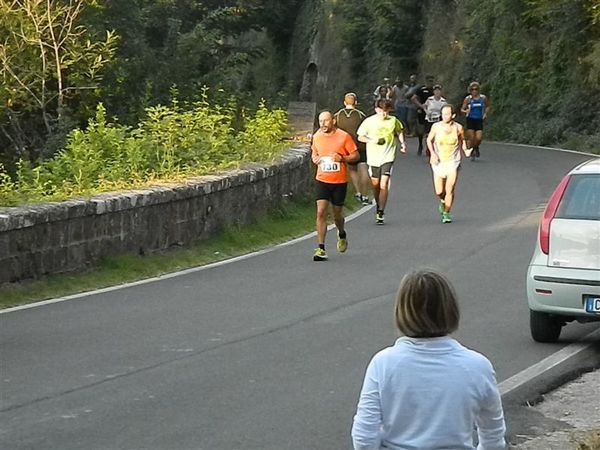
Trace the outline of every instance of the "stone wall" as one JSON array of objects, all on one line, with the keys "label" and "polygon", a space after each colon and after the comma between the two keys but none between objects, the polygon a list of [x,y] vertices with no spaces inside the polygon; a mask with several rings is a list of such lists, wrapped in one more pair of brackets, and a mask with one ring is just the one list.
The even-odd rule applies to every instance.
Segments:
[{"label": "stone wall", "polygon": [[126,253],[147,253],[195,243],[210,236],[225,225],[235,223],[245,224],[282,204],[287,198],[306,195],[312,187],[312,170],[308,145],[299,143],[295,147],[285,152],[280,161],[270,166],[253,165],[221,175],[201,177],[189,181],[184,185],[159,186],[147,189],[99,195],[91,198],[54,203],[43,203],[13,208],[0,208],[0,283],[36,278],[46,274],[79,270],[96,262],[102,257]]}]

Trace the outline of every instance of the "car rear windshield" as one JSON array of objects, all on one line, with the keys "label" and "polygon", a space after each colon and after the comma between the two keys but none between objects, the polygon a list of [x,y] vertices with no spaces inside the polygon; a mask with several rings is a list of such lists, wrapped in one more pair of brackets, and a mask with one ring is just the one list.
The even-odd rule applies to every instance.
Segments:
[{"label": "car rear windshield", "polygon": [[573,175],[562,198],[560,206],[555,217],[567,219],[600,220],[600,174],[583,174],[579,175]]}]

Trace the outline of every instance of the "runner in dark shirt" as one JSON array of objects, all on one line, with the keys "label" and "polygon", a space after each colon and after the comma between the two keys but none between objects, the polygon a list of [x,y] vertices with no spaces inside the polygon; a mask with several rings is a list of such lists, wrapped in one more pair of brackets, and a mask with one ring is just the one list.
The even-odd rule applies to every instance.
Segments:
[{"label": "runner in dark shirt", "polygon": [[411,98],[411,101],[417,106],[417,114],[416,135],[418,139],[418,155],[421,155],[423,150],[423,138],[425,133],[426,119],[426,111],[424,104],[428,98],[434,94],[433,89],[434,77],[429,74],[426,78],[426,84],[418,88],[415,93]]},{"label": "runner in dark shirt", "polygon": [[358,141],[357,132],[360,125],[366,117],[364,113],[356,108],[357,98],[356,94],[352,93],[347,93],[344,97],[344,108],[340,109],[334,116],[335,123],[338,128],[345,131],[350,134],[358,148],[360,159],[355,162],[348,162],[347,167],[349,176],[353,184],[355,191],[354,197],[364,205],[370,204],[368,194],[370,183],[370,179],[366,162],[366,147],[365,143]]}]

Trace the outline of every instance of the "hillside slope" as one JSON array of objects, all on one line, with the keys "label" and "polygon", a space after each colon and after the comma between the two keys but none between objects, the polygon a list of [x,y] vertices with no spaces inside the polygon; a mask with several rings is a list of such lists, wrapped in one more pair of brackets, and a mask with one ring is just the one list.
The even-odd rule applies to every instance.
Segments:
[{"label": "hillside slope", "polygon": [[484,2],[473,0],[371,0],[306,0],[298,16],[290,57],[290,82],[292,96],[304,95],[318,102],[320,107],[337,107],[344,92],[350,90],[360,92],[364,109],[369,110],[369,94],[384,77],[407,79],[410,73],[435,75],[448,99],[457,104],[463,99],[469,81],[478,80],[491,101],[492,109],[487,127],[487,137],[541,145],[558,145],[600,153],[600,116],[597,105],[600,101],[600,3],[596,0],[491,0]]}]

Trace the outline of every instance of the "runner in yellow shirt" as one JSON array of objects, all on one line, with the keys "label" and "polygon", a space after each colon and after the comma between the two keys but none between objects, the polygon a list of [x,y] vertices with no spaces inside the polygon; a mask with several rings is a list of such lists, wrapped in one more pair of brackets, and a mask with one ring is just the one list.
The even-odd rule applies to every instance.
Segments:
[{"label": "runner in yellow shirt", "polygon": [[401,152],[406,153],[403,124],[389,112],[393,110],[393,102],[388,99],[381,99],[376,102],[375,110],[376,114],[368,117],[362,122],[357,132],[358,140],[367,144],[367,164],[369,168],[374,198],[377,206],[376,215],[376,222],[379,226],[384,224],[384,211],[387,201],[391,174],[396,152],[397,144],[399,143]]},{"label": "runner in yellow shirt", "polygon": [[430,153],[430,162],[432,170],[435,194],[441,200],[438,208],[442,223],[452,223],[452,217],[450,213],[454,200],[454,193],[461,161],[461,151],[466,152],[466,142],[464,138],[464,131],[462,125],[454,121],[456,114],[454,108],[451,104],[445,104],[441,110],[442,121],[433,124],[427,139],[427,147]]}]

